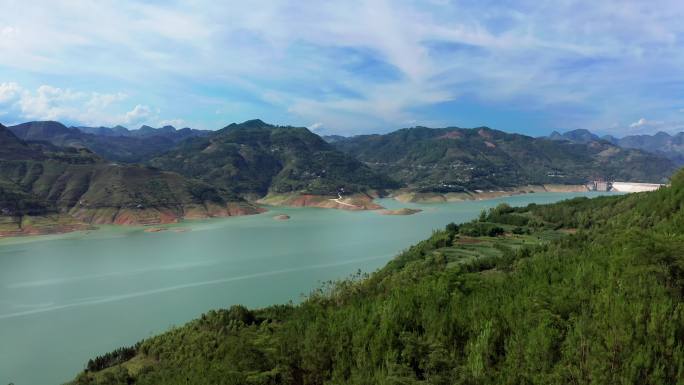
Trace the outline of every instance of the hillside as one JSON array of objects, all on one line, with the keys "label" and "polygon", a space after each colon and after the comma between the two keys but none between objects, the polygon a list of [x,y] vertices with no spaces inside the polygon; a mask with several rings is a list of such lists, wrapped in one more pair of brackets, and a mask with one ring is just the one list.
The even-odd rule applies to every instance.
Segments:
[{"label": "hillside", "polygon": [[396,188],[396,183],[386,177],[375,172],[352,157],[342,153],[306,128],[273,126],[257,119],[238,124],[232,124],[207,136],[189,139],[180,143],[176,148],[150,161],[151,165],[163,169],[177,172],[186,176],[196,178],[243,195],[261,197],[270,194],[296,193],[335,196],[341,187],[347,192],[364,192],[371,189]]},{"label": "hillside", "polygon": [[494,130],[486,127],[472,129],[452,128],[433,129],[424,127],[416,127],[396,131],[385,135],[365,135],[334,141],[334,146],[364,162],[380,173],[386,174],[416,190],[432,192],[455,192],[478,189],[485,190],[539,184],[582,184],[594,176],[611,177],[619,180],[641,182],[661,182],[666,180],[676,168],[672,162],[662,157],[637,150],[623,149],[604,141],[594,141],[584,144],[536,138]]},{"label": "hillside", "polygon": [[681,382],[684,365],[684,267],[684,171],[673,177],[672,186],[653,192],[591,199],[579,198],[551,205],[531,205],[523,209],[500,205],[469,224],[452,224],[407,250],[372,275],[338,282],[314,292],[301,305],[277,305],[253,311],[240,306],[210,312],[179,328],[91,360],[73,384],[325,384],[592,384],[672,384]]},{"label": "hillside", "polygon": [[187,128],[177,130],[171,126],[167,126],[157,129],[147,126],[143,126],[138,130],[131,130],[118,126],[113,128],[101,127],[94,128],[86,127],[67,127],[58,122],[50,121],[35,121],[8,127],[16,136],[25,141],[43,141],[62,147],[86,148],[111,161],[131,163],[144,161],[169,150],[179,142],[190,137],[205,135],[207,131],[194,130]]},{"label": "hillside", "polygon": [[[43,232],[34,225],[36,221],[48,222],[45,231],[61,231],[49,225],[55,221],[75,219],[86,224],[98,223],[139,224],[170,222],[185,217],[203,217],[254,213],[259,211],[235,195],[202,182],[185,178],[177,174],[139,165],[118,165],[107,162],[86,149],[65,148],[45,143],[24,142],[15,136],[4,126],[0,125],[0,139],[2,146],[0,153],[0,193],[2,214],[0,232],[7,234],[27,232]],[[57,217],[35,218],[28,223],[29,217],[52,216]]]}]

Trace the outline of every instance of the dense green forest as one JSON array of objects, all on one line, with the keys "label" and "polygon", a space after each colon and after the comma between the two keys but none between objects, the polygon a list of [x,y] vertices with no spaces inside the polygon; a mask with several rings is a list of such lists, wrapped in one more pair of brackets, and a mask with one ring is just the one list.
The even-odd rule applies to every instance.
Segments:
[{"label": "dense green forest", "polygon": [[414,127],[399,130],[382,135],[362,135],[349,138],[332,138],[332,145],[366,163],[374,169],[418,191],[431,192],[457,192],[468,190],[523,186],[529,184],[584,184],[587,180],[597,177],[613,178],[619,180],[639,182],[662,182],[673,173],[676,168],[673,162],[661,156],[639,150],[622,148],[607,141],[593,140],[581,143],[546,139],[508,133],[486,127],[468,129],[451,127],[441,128]]},{"label": "dense green forest", "polygon": [[184,141],[170,151],[151,160],[150,164],[158,168],[176,172],[241,194],[263,196],[269,193],[288,193],[299,192],[334,196],[341,187],[348,192],[363,192],[372,189],[396,188],[400,185],[386,176],[375,172],[351,156],[339,151],[317,135],[302,127],[276,126],[265,123],[260,120],[252,120],[237,124],[231,124],[206,136],[193,138]]},{"label": "dense green forest", "polygon": [[522,209],[501,205],[466,224],[451,224],[399,255],[380,270],[368,276],[361,275],[327,285],[312,293],[305,302],[251,310],[238,306],[210,312],[184,326],[92,360],[73,384],[548,384],[684,384],[684,171],[672,178],[672,186],[653,192],[590,199],[579,198],[552,205],[531,205]]}]

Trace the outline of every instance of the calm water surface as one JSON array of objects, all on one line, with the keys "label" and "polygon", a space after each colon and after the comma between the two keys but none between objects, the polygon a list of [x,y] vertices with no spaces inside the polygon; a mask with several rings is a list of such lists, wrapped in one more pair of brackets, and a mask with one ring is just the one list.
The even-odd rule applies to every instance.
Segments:
[{"label": "calm water surface", "polygon": [[[370,272],[382,266],[397,253],[450,222],[463,222],[476,217],[482,209],[504,202],[514,205],[552,202],[577,196],[594,196],[598,193],[538,193],[486,201],[417,205],[381,199],[381,204],[388,208],[417,207],[425,210],[413,216],[384,216],[376,213],[307,208],[274,208],[262,215],[189,222],[172,226],[190,231],[147,233],[140,228],[106,226],[91,232],[0,240],[0,384],[30,385],[59,384],[73,378],[89,358],[179,325],[208,310],[238,303],[254,307],[299,300],[323,281],[345,277],[359,269]],[[276,221],[271,218],[278,214],[291,215],[290,221]]]}]

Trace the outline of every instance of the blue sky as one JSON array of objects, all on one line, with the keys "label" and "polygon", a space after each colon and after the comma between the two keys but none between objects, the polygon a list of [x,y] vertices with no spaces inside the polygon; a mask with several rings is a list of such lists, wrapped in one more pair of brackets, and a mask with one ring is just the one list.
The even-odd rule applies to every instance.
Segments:
[{"label": "blue sky", "polygon": [[578,128],[616,135],[684,131],[684,0],[527,1],[445,0],[401,1],[378,0],[312,1],[64,1],[0,0],[0,122],[7,124],[30,120],[58,120],[72,125],[172,125],[216,130],[230,123],[257,118],[273,123],[306,126],[322,134],[353,134],[390,131],[415,125],[471,127],[485,125],[507,131],[538,135]]}]

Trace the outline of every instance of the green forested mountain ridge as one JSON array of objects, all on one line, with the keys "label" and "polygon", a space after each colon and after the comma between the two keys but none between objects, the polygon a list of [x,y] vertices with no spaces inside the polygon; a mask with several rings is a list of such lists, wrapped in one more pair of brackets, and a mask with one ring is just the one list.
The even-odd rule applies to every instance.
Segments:
[{"label": "green forested mountain ridge", "polygon": [[671,186],[652,192],[590,199],[579,198],[551,205],[532,205],[520,209],[501,204],[468,224],[452,224],[405,251],[372,276],[333,283],[313,293],[301,305],[280,305],[252,311],[240,306],[210,312],[190,323],[134,345],[91,360],[73,384],[514,384],[682,384],[684,379],[684,170],[673,176]]},{"label": "green forested mountain ridge", "polygon": [[397,188],[397,183],[383,175],[377,173],[352,157],[339,151],[306,128],[274,126],[257,119],[238,124],[232,124],[205,137],[192,138],[182,142],[174,149],[150,161],[151,165],[205,181],[241,194],[263,196],[269,193],[287,193],[296,192],[327,195],[334,194],[342,187],[348,192],[360,192],[372,189]]},{"label": "green forested mountain ridge", "polygon": [[442,193],[481,190],[496,190],[529,185],[552,184],[579,185],[596,176],[638,182],[664,182],[675,169],[673,162],[660,155],[619,147],[586,131],[575,131],[565,136],[557,134],[554,140],[506,133],[484,127],[473,129],[450,128],[436,129],[421,127],[400,130],[384,135],[365,135],[348,138],[338,136],[322,138],[304,128],[274,126],[255,119],[239,124],[232,124],[220,130],[211,132],[187,129],[177,130],[169,125],[158,129],[144,126],[137,130],[129,130],[123,127],[69,128],[57,122],[31,122],[9,127],[21,140],[46,142],[61,147],[88,149],[110,161],[146,163],[158,168],[179,173],[250,198],[262,197],[268,194],[297,194],[332,195],[342,188],[351,193],[406,187],[413,191]]},{"label": "green forested mountain ridge", "polygon": [[257,212],[255,208],[233,194],[200,181],[188,179],[172,172],[165,172],[147,166],[111,164],[86,149],[66,148],[44,143],[21,141],[6,128],[0,125],[0,190],[2,218],[1,232],[22,231],[22,221],[28,216],[55,214],[69,215],[88,223],[151,223],[172,221],[185,216],[205,216]]},{"label": "green forested mountain ridge", "polygon": [[113,129],[102,127],[95,128],[83,127],[77,128],[65,126],[61,123],[53,121],[34,121],[8,127],[18,138],[27,141],[43,141],[62,147],[86,148],[111,161],[132,163],[145,161],[174,147],[178,142],[191,137],[205,135],[205,131],[186,129],[177,130],[170,126],[157,129],[143,125],[139,130],[131,130],[121,127]]},{"label": "green forested mountain ridge", "polygon": [[472,129],[452,128],[431,129],[423,126],[399,130],[385,135],[364,135],[333,141],[334,146],[364,162],[380,172],[419,190],[442,192],[520,186],[531,184],[582,184],[592,177],[600,176],[635,182],[661,182],[667,179],[675,169],[674,163],[663,157],[637,150],[623,149],[606,141],[593,141],[589,143],[574,143],[507,133],[484,127]]}]

